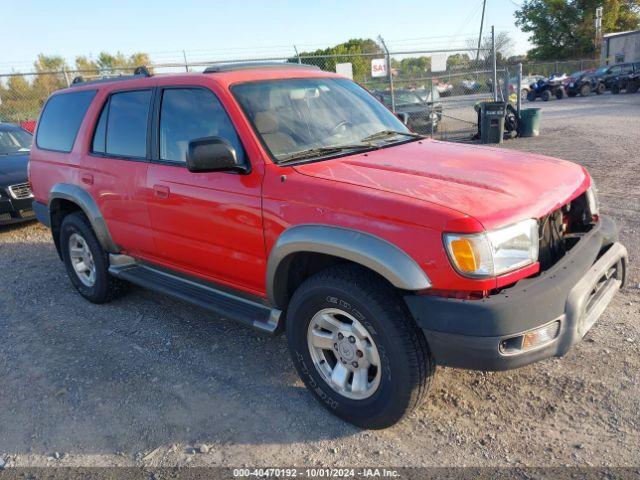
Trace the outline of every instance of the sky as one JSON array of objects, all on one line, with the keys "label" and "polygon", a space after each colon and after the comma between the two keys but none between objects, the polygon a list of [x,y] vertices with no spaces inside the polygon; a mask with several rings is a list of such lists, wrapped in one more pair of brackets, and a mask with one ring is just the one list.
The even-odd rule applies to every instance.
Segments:
[{"label": "sky", "polygon": [[[183,50],[190,61],[207,61],[292,55],[295,46],[300,51],[309,51],[337,44],[352,38],[376,38],[381,34],[391,51],[461,47],[478,35],[483,0],[397,0],[393,1],[361,0],[229,0],[225,1],[165,0],[146,1],[132,0],[89,1],[85,0],[23,0],[19,2],[11,1],[2,9],[3,25],[0,31],[0,73],[31,70],[38,53],[63,56],[72,66],[76,55],[95,57],[102,51],[130,54],[140,51],[149,53],[154,64],[183,61]],[[487,0],[485,32],[494,24],[497,31],[508,31],[513,39],[512,54],[525,53],[529,46],[526,35],[515,27],[513,14],[522,0]]]}]

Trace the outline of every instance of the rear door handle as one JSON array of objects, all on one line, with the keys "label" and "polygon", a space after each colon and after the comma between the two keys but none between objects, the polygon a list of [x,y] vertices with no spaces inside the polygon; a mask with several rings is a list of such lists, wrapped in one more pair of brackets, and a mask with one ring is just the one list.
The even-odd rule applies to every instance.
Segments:
[{"label": "rear door handle", "polygon": [[168,186],[160,185],[155,185],[153,186],[154,194],[157,198],[164,199],[168,198],[170,193],[170,190]]},{"label": "rear door handle", "polygon": [[94,178],[92,174],[86,173],[82,173],[81,176],[81,181],[86,184],[88,185],[92,185],[94,182]]}]

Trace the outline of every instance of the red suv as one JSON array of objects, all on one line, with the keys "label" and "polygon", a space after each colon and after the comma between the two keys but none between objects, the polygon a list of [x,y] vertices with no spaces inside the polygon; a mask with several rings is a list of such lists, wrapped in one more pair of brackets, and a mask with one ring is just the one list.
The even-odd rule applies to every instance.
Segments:
[{"label": "red suv", "polygon": [[624,282],[627,252],[618,241],[614,223],[600,215],[591,178],[584,168],[571,163],[534,154],[434,141],[415,134],[369,93],[347,78],[301,65],[233,65],[212,67],[201,73],[150,76],[144,69],[134,76],[77,83],[50,96],[41,114],[31,155],[30,176],[38,219],[51,228],[56,248],[76,289],[92,303],[111,301],[128,281],[173,296],[270,333],[285,331],[295,367],[312,393],[333,413],[361,427],[382,428],[394,424],[424,400],[436,365],[485,370],[510,369],[564,353],[587,333]]}]

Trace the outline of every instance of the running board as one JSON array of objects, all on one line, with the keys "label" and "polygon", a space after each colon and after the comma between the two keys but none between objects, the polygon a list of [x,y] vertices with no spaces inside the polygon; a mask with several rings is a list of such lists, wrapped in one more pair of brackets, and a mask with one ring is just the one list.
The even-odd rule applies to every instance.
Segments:
[{"label": "running board", "polygon": [[261,331],[273,334],[279,333],[281,324],[281,310],[268,307],[260,303],[223,291],[211,286],[177,276],[173,274],[146,265],[135,263],[135,260],[128,261],[129,257],[117,255],[111,255],[109,273],[115,277],[198,306],[223,317],[232,319]]}]

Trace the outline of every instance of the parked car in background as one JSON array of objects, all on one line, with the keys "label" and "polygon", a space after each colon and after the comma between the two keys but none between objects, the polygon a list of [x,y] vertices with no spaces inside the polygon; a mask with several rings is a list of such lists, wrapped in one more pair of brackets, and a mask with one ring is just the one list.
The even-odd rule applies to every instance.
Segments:
[{"label": "parked car in background", "polygon": [[618,76],[625,75],[634,72],[634,63],[624,63],[610,66],[603,66],[594,71],[593,73],[587,76],[591,83],[591,89],[598,94],[601,94],[610,89]]},{"label": "parked car in background", "polygon": [[[542,75],[529,75],[527,76],[523,76],[521,82],[520,97],[523,101],[527,99],[527,96],[531,88],[531,84],[537,82],[539,79],[544,78]],[[517,93],[517,79],[518,78],[514,77],[509,80],[509,94]]]},{"label": "parked car in background", "polygon": [[564,82],[564,87],[566,92],[569,97],[574,97],[579,94],[582,96],[588,96],[591,92],[591,80],[588,78],[596,69],[589,69],[572,73]]},{"label": "parked car in background", "polygon": [[460,85],[463,93],[466,94],[474,94],[480,92],[481,88],[481,84],[478,81],[470,79],[466,79],[461,81]]},{"label": "parked car in background", "polygon": [[435,88],[437,92],[438,92],[440,96],[445,97],[452,95],[454,87],[453,87],[452,83],[439,81],[435,84]]},{"label": "parked car in background", "polygon": [[29,154],[32,144],[32,135],[19,126],[0,122],[0,225],[10,224],[33,220],[34,214],[32,207],[32,194],[28,179],[28,166]]},{"label": "parked car in background", "polygon": [[[398,89],[394,91],[395,109],[398,114],[407,114],[406,124],[413,132],[424,134],[429,134],[437,132],[438,124],[442,114],[442,105],[431,102],[425,101],[414,91]],[[392,106],[390,91],[372,91],[373,95],[377,98],[389,108]]]},{"label": "parked car in background", "polygon": [[[91,303],[106,303],[123,292],[124,280],[177,298],[266,333],[286,333],[292,362],[309,391],[328,411],[362,428],[387,428],[407,416],[425,401],[437,365],[480,370],[507,370],[566,353],[585,336],[624,283],[628,256],[613,221],[600,211],[592,178],[583,166],[541,155],[434,141],[411,132],[390,111],[352,80],[307,66],[278,64],[218,64],[201,74],[143,75],[93,82],[78,82],[48,98],[39,120],[29,169],[38,220],[50,227],[54,243],[74,288]],[[236,355],[264,355],[254,343],[242,338]],[[601,362],[599,354],[581,361]]]},{"label": "parked car in background", "polygon": [[623,73],[616,77],[611,86],[611,92],[614,94],[619,94],[623,90],[629,93],[636,93],[640,88],[640,62],[637,62],[632,65],[634,70]]}]

